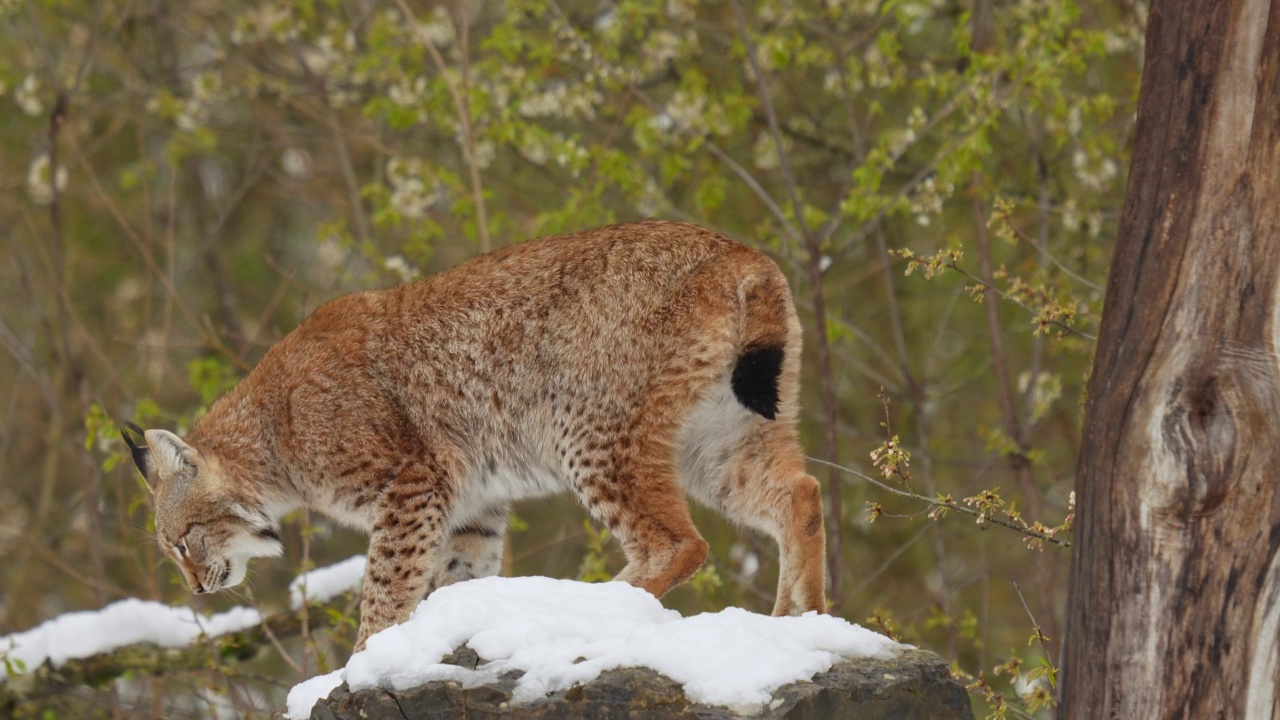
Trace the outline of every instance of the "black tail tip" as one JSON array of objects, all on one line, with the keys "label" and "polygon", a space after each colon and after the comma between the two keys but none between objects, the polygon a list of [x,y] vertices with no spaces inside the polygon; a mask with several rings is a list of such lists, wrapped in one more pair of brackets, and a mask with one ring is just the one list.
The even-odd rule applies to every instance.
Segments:
[{"label": "black tail tip", "polygon": [[783,347],[779,345],[752,348],[747,350],[740,356],[732,374],[731,385],[735,396],[744,407],[770,420],[775,419],[778,412],[779,396],[778,379],[780,375],[784,356]]}]

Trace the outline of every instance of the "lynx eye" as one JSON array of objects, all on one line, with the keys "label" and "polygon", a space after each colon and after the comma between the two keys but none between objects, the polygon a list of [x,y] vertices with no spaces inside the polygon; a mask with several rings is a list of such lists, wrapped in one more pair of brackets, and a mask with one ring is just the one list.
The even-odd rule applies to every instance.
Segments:
[{"label": "lynx eye", "polygon": [[187,554],[187,549],[185,540],[173,546],[178,555],[185,558]]}]

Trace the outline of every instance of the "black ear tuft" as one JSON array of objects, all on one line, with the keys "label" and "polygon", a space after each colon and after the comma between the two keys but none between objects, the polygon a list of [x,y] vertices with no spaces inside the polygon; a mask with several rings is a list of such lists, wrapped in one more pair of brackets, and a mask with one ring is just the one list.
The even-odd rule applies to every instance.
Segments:
[{"label": "black ear tuft", "polygon": [[144,480],[150,483],[152,468],[152,460],[150,450],[146,445],[145,438],[140,446],[128,433],[129,430],[141,438],[145,437],[144,431],[138,426],[131,422],[126,422],[120,429],[121,436],[130,449],[133,461]]}]

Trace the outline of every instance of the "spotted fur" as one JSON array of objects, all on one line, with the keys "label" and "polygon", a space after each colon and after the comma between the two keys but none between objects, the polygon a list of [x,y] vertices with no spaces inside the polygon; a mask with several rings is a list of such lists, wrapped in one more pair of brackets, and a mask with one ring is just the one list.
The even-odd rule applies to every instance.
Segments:
[{"label": "spotted fur", "polygon": [[[406,618],[425,591],[499,571],[509,506],[523,499],[570,491],[620,541],[628,561],[619,578],[661,596],[696,572],[709,549],[690,519],[685,493],[738,523],[767,532],[780,543],[781,563],[775,615],[825,609],[822,510],[818,483],[806,472],[796,429],[801,332],[785,277],[768,257],[708,230],[686,224],[645,222],[535,240],[489,254],[414,284],[342,296],[322,306],[268,352],[248,376],[209,410],[185,441],[158,429],[145,433],[152,462],[138,463],[157,491],[157,534],[197,591],[214,591],[243,576],[244,553],[277,554],[279,516],[300,505],[312,508],[371,535],[358,640]],[[179,557],[175,547],[198,540],[201,548]]]}]

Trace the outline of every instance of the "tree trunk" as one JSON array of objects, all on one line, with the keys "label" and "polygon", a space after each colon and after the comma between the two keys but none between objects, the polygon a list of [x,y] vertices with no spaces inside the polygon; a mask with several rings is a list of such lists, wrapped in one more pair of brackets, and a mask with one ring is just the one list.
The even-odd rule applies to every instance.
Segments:
[{"label": "tree trunk", "polygon": [[1156,0],[1151,4],[1133,158],[1086,408],[1083,443],[1077,473],[1078,512],[1071,569],[1060,718],[1280,718],[1277,696],[1280,593],[1280,373],[1275,341],[1280,313],[1280,0],[1227,0],[1216,2]]}]

